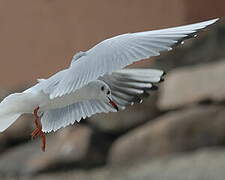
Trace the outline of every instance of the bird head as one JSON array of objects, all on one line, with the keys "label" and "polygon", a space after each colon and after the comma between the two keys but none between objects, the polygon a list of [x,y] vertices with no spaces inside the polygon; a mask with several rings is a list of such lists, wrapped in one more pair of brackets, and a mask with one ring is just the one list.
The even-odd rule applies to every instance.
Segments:
[{"label": "bird head", "polygon": [[119,109],[116,103],[113,101],[110,87],[104,82],[99,80],[97,81],[96,82],[96,87],[99,93],[98,92],[98,97],[95,98],[100,99],[105,101],[105,102],[109,103],[112,107],[118,111]]}]

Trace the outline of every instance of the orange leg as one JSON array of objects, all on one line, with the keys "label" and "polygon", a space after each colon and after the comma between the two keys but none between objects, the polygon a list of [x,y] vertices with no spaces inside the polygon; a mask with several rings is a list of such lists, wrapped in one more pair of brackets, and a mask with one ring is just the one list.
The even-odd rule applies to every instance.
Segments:
[{"label": "orange leg", "polygon": [[41,147],[43,152],[45,151],[46,145],[46,138],[45,134],[42,130],[42,126],[40,120],[40,118],[38,114],[38,110],[41,108],[37,107],[38,108],[34,109],[34,114],[35,118],[34,122],[36,126],[36,129],[31,133],[31,137],[33,138],[37,138],[39,135],[42,139],[42,145]]}]

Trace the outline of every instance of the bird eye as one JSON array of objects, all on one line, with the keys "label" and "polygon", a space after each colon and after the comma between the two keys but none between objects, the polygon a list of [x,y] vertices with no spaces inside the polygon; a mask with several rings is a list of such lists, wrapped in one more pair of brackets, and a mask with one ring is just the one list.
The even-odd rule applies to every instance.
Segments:
[{"label": "bird eye", "polygon": [[109,89],[107,92],[107,95],[111,94],[110,93]]},{"label": "bird eye", "polygon": [[103,85],[101,88],[101,91],[104,91],[105,87]]}]

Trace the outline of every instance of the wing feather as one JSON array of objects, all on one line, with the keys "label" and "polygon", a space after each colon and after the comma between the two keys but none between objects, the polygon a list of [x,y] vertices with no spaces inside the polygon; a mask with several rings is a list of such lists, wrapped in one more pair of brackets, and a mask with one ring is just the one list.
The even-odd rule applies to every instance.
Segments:
[{"label": "wing feather", "polygon": [[[150,69],[123,69],[115,72],[110,75],[105,75],[99,79],[107,83],[111,89],[112,93],[112,97],[113,101],[117,104],[120,110],[124,110],[127,106],[132,105],[136,102],[142,102],[143,95],[147,91],[151,90],[151,87],[153,87],[153,83],[158,83],[164,74],[164,72],[160,70]],[[62,127],[75,123],[75,121],[79,122],[80,120],[93,115],[94,114],[103,112],[107,113],[108,112],[115,112],[116,110],[108,103],[103,101],[97,100],[90,100],[88,101],[84,101],[67,106],[63,108],[44,111],[41,119],[43,131],[46,132],[55,131]],[[155,81],[157,77],[158,81]],[[141,82],[141,78],[143,79]]]},{"label": "wing feather", "polygon": [[[135,33],[130,33],[121,35],[107,39],[101,42],[86,52],[85,54],[74,61],[66,72],[64,76],[56,86],[50,93],[50,98],[58,97],[75,91],[90,82],[97,79],[105,74],[109,74],[116,70],[123,68],[128,65],[134,62],[154,56],[158,56],[161,51],[167,50],[171,50],[173,45],[180,40],[188,37],[199,30],[211,24],[215,23],[219,19],[214,19],[212,20],[203,22],[179,27],[157,30]],[[140,79],[136,80],[140,82]]]},{"label": "wing feather", "polygon": [[84,101],[70,105],[67,106],[63,108],[58,109],[54,109],[43,112],[42,119],[41,117],[42,126],[42,130],[45,132],[49,132],[58,130],[58,129],[75,123],[75,121],[79,122],[82,118],[84,119],[94,114],[104,112],[106,113],[112,111],[110,112],[115,112],[116,110],[110,107],[106,102],[97,100],[90,100],[88,101]]},{"label": "wing feather", "polygon": [[116,71],[109,75],[103,75],[105,76],[98,78],[108,84],[111,89],[112,93],[112,98],[114,102],[118,105],[120,109],[125,109],[126,106],[131,105],[132,105],[137,102],[141,103],[143,98],[147,91],[149,91],[154,87],[153,84],[158,83],[160,82],[165,73],[163,71],[154,69],[124,69]]}]

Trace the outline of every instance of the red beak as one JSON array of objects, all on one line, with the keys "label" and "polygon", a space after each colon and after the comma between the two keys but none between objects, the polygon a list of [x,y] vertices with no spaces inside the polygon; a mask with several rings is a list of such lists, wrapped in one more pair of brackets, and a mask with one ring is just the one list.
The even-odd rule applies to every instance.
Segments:
[{"label": "red beak", "polygon": [[108,96],[109,102],[112,106],[114,108],[118,111],[119,111],[119,109],[115,102],[113,102]]}]

